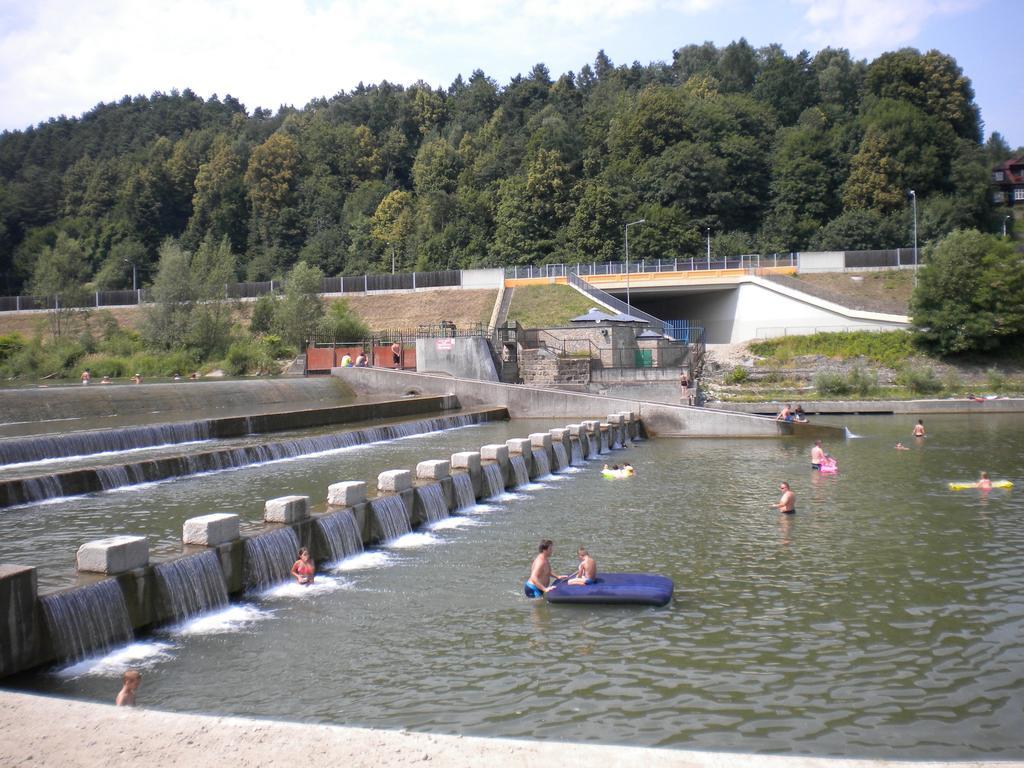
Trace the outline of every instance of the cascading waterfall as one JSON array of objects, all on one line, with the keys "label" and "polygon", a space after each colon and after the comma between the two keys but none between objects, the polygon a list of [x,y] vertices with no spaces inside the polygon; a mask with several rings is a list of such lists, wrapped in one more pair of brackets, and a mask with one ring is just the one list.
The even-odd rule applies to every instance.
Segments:
[{"label": "cascading waterfall", "polygon": [[532,453],[535,467],[537,468],[536,477],[541,478],[551,474],[551,469],[546,450],[542,449],[534,449]]},{"label": "cascading waterfall", "polygon": [[339,512],[318,518],[316,523],[331,554],[331,562],[336,562],[364,551],[362,536],[355,515],[351,509],[345,509]]},{"label": "cascading waterfall", "polygon": [[216,550],[209,550],[198,554],[184,557],[154,566],[153,571],[157,581],[160,598],[176,622],[212,610],[225,607],[228,603],[227,585]]},{"label": "cascading waterfall", "polygon": [[76,432],[64,434],[29,437],[0,441],[0,464],[16,464],[131,450],[156,446],[195,442],[210,439],[210,421],[203,421],[161,424],[113,429]]},{"label": "cascading waterfall", "polygon": [[525,459],[521,454],[514,454],[510,456],[510,460],[514,475],[515,481],[515,487],[522,487],[530,483],[529,473]]},{"label": "cascading waterfall", "polygon": [[569,460],[563,443],[559,441],[553,441],[554,466],[553,469],[556,472],[567,467],[569,464]]},{"label": "cascading waterfall", "polygon": [[597,435],[589,432],[586,437],[589,446],[588,455],[591,458],[595,456],[599,453]]},{"label": "cascading waterfall", "polygon": [[487,488],[486,496],[489,498],[497,496],[505,491],[505,486],[500,465],[496,463],[482,465],[482,470],[483,478]]},{"label": "cascading waterfall", "polygon": [[77,661],[91,653],[108,651],[116,645],[129,641],[133,636],[133,630],[122,591],[116,580],[108,579],[83,588],[41,597],[40,601],[45,622],[57,657],[62,660]]},{"label": "cascading waterfall", "polygon": [[573,440],[570,441],[571,449],[571,464],[575,466],[580,465],[584,463],[584,458],[582,454],[581,444],[577,441]]},{"label": "cascading waterfall", "polygon": [[438,522],[449,517],[448,506],[441,485],[435,483],[428,485],[420,486],[415,489],[415,493],[425,512],[425,516],[428,523]]},{"label": "cascading waterfall", "polygon": [[452,473],[453,486],[457,510],[461,510],[469,508],[476,504],[476,499],[471,476],[465,472]]},{"label": "cascading waterfall", "polygon": [[403,500],[400,495],[381,496],[370,502],[371,509],[377,520],[384,537],[384,541],[390,541],[411,532],[409,513]]},{"label": "cascading waterfall", "polygon": [[487,412],[433,418],[404,423],[265,444],[244,446],[155,459],[124,465],[82,469],[0,482],[0,507],[76,494],[94,492],[203,473],[236,469],[284,459],[292,459],[362,445],[488,422],[491,417]]},{"label": "cascading waterfall", "polygon": [[289,578],[290,570],[297,557],[300,542],[295,532],[290,527],[276,530],[254,536],[245,540],[243,554],[243,574],[244,588],[248,590],[264,588],[285,581]]},{"label": "cascading waterfall", "polygon": [[599,441],[599,453],[603,454],[609,452],[608,435],[607,431],[601,431]]}]

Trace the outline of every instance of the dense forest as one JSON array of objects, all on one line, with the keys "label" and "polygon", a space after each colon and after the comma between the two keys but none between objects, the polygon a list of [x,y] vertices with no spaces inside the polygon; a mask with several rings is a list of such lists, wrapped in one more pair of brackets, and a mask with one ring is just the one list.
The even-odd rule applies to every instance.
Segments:
[{"label": "dense forest", "polygon": [[982,144],[982,125],[970,82],[953,59],[941,52],[906,49],[883,54],[870,63],[837,48],[790,56],[778,45],[755,49],[742,39],[727,46],[689,45],[674,51],[672,61],[616,66],[600,51],[593,63],[554,79],[542,63],[502,87],[480,70],[442,90],[420,82],[406,88],[384,82],[311,102],[302,109],[248,110],[232,96],[205,100],[188,90],[101,104],[79,118],[62,117],[0,137],[0,293],[51,293],[72,282],[102,289],[131,287],[133,266],[142,285],[155,279],[159,249],[171,239],[186,252],[229,246],[237,279],[279,278],[300,261],[331,275],[391,270],[423,270],[620,258],[623,222],[644,218],[647,223],[630,233],[635,258],[675,258],[699,253],[709,228],[716,254],[905,246],[912,240],[907,190],[916,190],[921,243],[961,227],[994,232],[1004,212],[991,208],[988,183],[991,165],[1013,154],[998,133]]}]

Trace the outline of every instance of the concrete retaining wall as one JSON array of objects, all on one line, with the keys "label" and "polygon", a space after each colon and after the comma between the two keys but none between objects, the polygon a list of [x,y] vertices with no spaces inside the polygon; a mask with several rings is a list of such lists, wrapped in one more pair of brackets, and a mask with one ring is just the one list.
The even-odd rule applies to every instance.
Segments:
[{"label": "concrete retaining wall", "polygon": [[443,373],[458,377],[498,381],[498,376],[487,340],[481,337],[458,337],[454,338],[422,338],[416,340],[416,370],[438,373]]},{"label": "concrete retaining wall", "polygon": [[0,424],[9,423],[40,422],[59,419],[89,419],[119,416],[125,417],[142,416],[153,422],[152,413],[210,414],[218,409],[236,409],[243,403],[250,413],[284,409],[293,410],[351,402],[353,394],[330,377],[317,378],[281,378],[240,381],[185,381],[157,384],[75,385],[21,389],[5,389],[0,400]]},{"label": "concrete retaining wall", "polygon": [[762,417],[725,411],[579,393],[402,371],[347,368],[332,369],[332,375],[340,378],[356,392],[395,395],[414,393],[422,395],[449,393],[456,395],[463,406],[504,405],[512,418],[552,418],[583,419],[598,413],[633,412],[652,435],[699,437],[775,437],[794,434],[809,435],[813,430],[824,437],[836,438],[844,435],[844,430],[833,427],[787,424]]}]

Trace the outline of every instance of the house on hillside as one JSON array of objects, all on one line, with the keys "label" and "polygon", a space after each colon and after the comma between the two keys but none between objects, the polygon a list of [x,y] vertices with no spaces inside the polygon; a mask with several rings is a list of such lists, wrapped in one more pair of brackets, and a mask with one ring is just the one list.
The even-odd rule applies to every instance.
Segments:
[{"label": "house on hillside", "polygon": [[1015,206],[1024,206],[1024,156],[1007,160],[995,166],[992,171],[992,202],[998,205]]}]

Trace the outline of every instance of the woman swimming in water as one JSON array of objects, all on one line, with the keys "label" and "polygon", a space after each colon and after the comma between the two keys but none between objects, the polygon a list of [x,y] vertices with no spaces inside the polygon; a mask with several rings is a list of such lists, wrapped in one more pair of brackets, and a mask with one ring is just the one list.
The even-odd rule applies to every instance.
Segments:
[{"label": "woman swimming in water", "polygon": [[311,558],[307,548],[303,547],[299,549],[298,558],[291,568],[291,573],[300,585],[308,586],[314,582],[315,566]]}]

